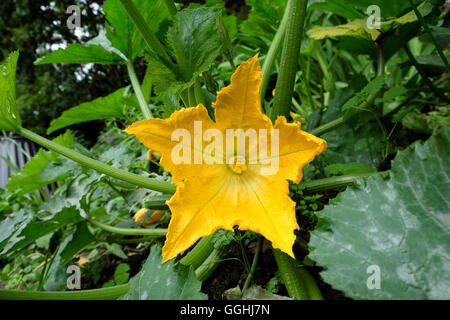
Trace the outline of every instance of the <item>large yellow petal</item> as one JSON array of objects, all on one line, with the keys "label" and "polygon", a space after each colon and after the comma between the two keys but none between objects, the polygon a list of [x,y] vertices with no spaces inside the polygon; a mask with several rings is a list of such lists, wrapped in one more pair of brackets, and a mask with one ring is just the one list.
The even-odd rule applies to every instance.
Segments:
[{"label": "large yellow petal", "polygon": [[293,257],[292,246],[295,240],[294,230],[298,228],[295,216],[295,204],[288,196],[289,189],[287,181],[275,180],[268,176],[262,176],[249,171],[241,175],[233,174],[225,165],[216,165],[216,172],[210,171],[205,175],[199,175],[197,179],[186,180],[168,203],[172,213],[171,219],[165,244],[163,248],[163,262],[173,258],[191,246],[200,238],[211,234],[218,229],[232,230],[233,226],[238,225],[240,230],[249,230],[259,233],[272,242],[273,247],[280,249]]},{"label": "large yellow petal", "polygon": [[[289,124],[284,116],[279,116],[275,122],[274,129],[278,129],[279,141],[279,145],[278,152],[273,153],[266,159],[259,159],[260,163],[266,160],[278,160],[278,170],[274,176],[283,180],[289,179],[295,183],[299,183],[302,178],[302,168],[308,163],[314,160],[315,156],[323,152],[327,147],[326,141],[306,132],[301,129],[301,123]],[[270,145],[271,141],[270,139],[268,143]],[[260,165],[260,170],[263,165]]]},{"label": "large yellow petal", "polygon": [[[162,157],[160,162],[164,169],[172,173],[172,182],[178,184],[184,180],[197,175],[211,167],[203,161],[197,164],[194,157],[208,157],[204,154],[205,146],[210,143],[203,141],[203,135],[206,130],[214,128],[215,124],[210,118],[206,109],[203,105],[190,108],[184,108],[179,111],[175,111],[168,119],[147,119],[133,124],[125,130],[127,133],[136,135],[139,140],[148,148],[160,152]],[[190,151],[190,161],[187,163],[176,163],[172,158],[172,152],[176,146],[181,143]],[[172,136],[174,130],[185,129],[189,134],[191,139],[185,142],[182,138],[172,141]],[[201,122],[202,128],[202,132],[194,132],[194,122]],[[199,142],[196,145],[195,139]]]},{"label": "large yellow petal", "polygon": [[[295,213],[295,203],[288,197],[289,189],[287,179],[297,183],[302,179],[302,167],[313,160],[315,156],[326,149],[326,142],[301,130],[299,124],[287,124],[285,117],[278,117],[274,127],[269,118],[261,113],[259,92],[262,78],[261,69],[256,56],[240,65],[232,77],[230,85],[219,92],[215,103],[217,124],[213,122],[203,106],[185,109],[174,113],[168,120],[150,119],[133,124],[126,131],[137,136],[149,149],[159,151],[162,155],[161,163],[166,170],[172,173],[172,181],[177,184],[177,191],[168,202],[172,215],[163,251],[163,262],[173,258],[190,247],[200,238],[211,234],[218,229],[231,230],[236,225],[242,230],[249,230],[259,233],[272,242],[273,247],[278,248],[293,257],[292,246],[295,240],[294,230],[298,228]],[[277,131],[279,138],[279,143],[275,149],[257,163],[250,162],[242,164],[207,164],[203,161],[199,164],[195,164],[195,158],[201,155],[204,160],[207,156],[205,149],[211,143],[202,139],[204,131],[214,129],[222,132],[225,144],[225,129],[267,129],[267,145],[270,150]],[[189,133],[190,163],[175,163],[172,154],[174,147],[179,146],[179,141],[172,141],[172,134],[177,129],[183,129]],[[266,169],[269,165],[262,162],[273,159],[278,161],[277,171],[270,175],[261,174],[261,169]],[[261,148],[253,143],[244,154],[249,161],[251,152]],[[219,150],[223,160],[236,155],[230,150],[230,154],[225,155],[225,145]],[[195,134],[195,122],[201,121],[203,134]]]},{"label": "large yellow petal", "polygon": [[224,129],[236,129],[241,128],[245,130],[250,129],[271,128],[272,124],[269,118],[265,115],[261,113],[261,107],[260,90],[262,79],[262,71],[258,61],[258,54],[256,56],[242,63],[237,69],[232,76],[230,85],[224,88],[217,94],[216,103],[212,103],[215,108],[215,114],[217,125]]}]

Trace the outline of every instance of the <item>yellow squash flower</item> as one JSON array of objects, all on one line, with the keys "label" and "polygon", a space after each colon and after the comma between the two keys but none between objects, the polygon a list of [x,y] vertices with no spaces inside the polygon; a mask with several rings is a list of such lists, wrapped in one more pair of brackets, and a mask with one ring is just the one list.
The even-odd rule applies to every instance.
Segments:
[{"label": "yellow squash flower", "polygon": [[152,214],[149,219],[145,220],[144,224],[147,225],[157,222],[162,218],[165,212],[165,210],[155,210]]},{"label": "yellow squash flower", "polygon": [[[295,240],[294,230],[299,228],[296,219],[294,201],[290,200],[288,180],[298,183],[302,180],[302,167],[326,149],[326,142],[301,130],[299,124],[288,124],[285,117],[279,117],[273,125],[271,120],[261,112],[260,88],[262,79],[262,72],[256,56],[240,65],[231,78],[231,84],[219,92],[215,104],[215,123],[209,116],[205,107],[201,105],[176,111],[167,119],[148,119],[133,124],[126,129],[127,133],[136,135],[145,146],[162,154],[161,165],[172,174],[172,181],[177,187],[176,194],[167,202],[172,214],[167,236],[163,249],[163,262],[173,258],[190,247],[200,238],[212,234],[218,229],[232,230],[236,224],[240,230],[250,230],[260,234],[272,242],[273,248],[278,248],[293,257],[292,246]],[[216,134],[206,137],[206,132],[221,132],[225,138],[227,129],[255,130],[266,133],[267,139],[258,139],[256,145],[249,143],[244,152],[237,154],[236,148],[227,150],[219,144],[214,144],[220,139]],[[269,152],[265,159],[251,159],[251,149],[270,146],[275,136],[279,142],[277,150]],[[278,169],[272,174],[262,174],[262,169],[268,167],[269,160],[277,159]],[[189,140],[174,139],[173,133],[181,131],[189,134]],[[181,148],[187,161],[180,161],[175,157]],[[202,126],[200,133],[197,126],[200,122]]]},{"label": "yellow squash flower", "polygon": [[136,223],[142,220],[142,219],[146,214],[148,211],[148,209],[146,208],[142,208],[136,212],[134,216],[134,220]]}]

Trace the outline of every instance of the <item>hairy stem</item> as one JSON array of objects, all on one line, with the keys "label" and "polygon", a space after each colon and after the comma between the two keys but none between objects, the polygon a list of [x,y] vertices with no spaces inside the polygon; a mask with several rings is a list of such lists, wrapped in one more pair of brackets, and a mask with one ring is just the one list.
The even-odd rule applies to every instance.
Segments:
[{"label": "hairy stem", "polygon": [[289,15],[289,11],[288,9],[292,0],[288,0],[284,14],[277,31],[273,39],[268,52],[265,58],[262,68],[263,79],[262,81],[260,93],[261,97],[261,105],[263,105],[265,96],[269,81],[271,72],[275,63],[277,57],[286,32],[286,28]]},{"label": "hairy stem", "polygon": [[261,237],[260,235],[257,242],[257,246],[255,250],[255,253],[250,270],[250,271],[244,284],[242,291],[242,296],[249,286],[252,279],[254,275],[259,257],[262,245],[263,239],[262,235]]},{"label": "hairy stem", "polygon": [[168,63],[172,63],[171,59],[167,52],[165,48],[150,28],[144,19],[135,5],[132,0],[120,0],[124,8],[131,19],[136,26],[143,37],[147,45],[156,53],[161,57]]},{"label": "hairy stem", "polygon": [[448,61],[445,55],[439,45],[434,35],[433,34],[424,18],[420,12],[417,8],[417,7],[412,0],[408,0],[413,9],[417,17],[421,24],[429,35],[433,42],[436,48],[441,59],[446,67],[448,72],[450,72],[450,66]]},{"label": "hairy stem", "polygon": [[36,291],[28,291],[6,290],[0,290],[0,300],[115,300],[129,291],[129,285],[127,284],[120,285],[106,288],[87,290],[65,291],[48,291],[44,292]]},{"label": "hairy stem", "polygon": [[184,265],[192,265],[195,269],[199,267],[208,257],[214,249],[214,244],[212,240],[214,235],[212,235],[205,237],[201,238],[197,244],[185,257],[180,260],[180,263]]},{"label": "hairy stem", "polygon": [[170,183],[137,175],[105,164],[101,162],[88,157],[47,139],[31,131],[21,127],[18,131],[19,134],[39,144],[72,160],[97,171],[112,177],[132,184],[140,187],[171,194],[175,193],[176,187]]},{"label": "hairy stem", "polygon": [[133,64],[131,61],[127,61],[127,68],[128,72],[132,85],[134,91],[136,95],[140,107],[143,114],[146,119],[151,118],[153,118],[152,114],[149,108],[141,88],[140,84],[138,80],[134,69]]},{"label": "hairy stem", "polygon": [[164,0],[167,8],[172,18],[172,20],[175,16],[177,12],[177,9],[175,5],[174,0]]},{"label": "hairy stem", "polygon": [[298,69],[298,59],[306,14],[308,0],[292,0],[289,7],[287,9],[289,13],[281,60],[280,70],[276,86],[276,91],[273,108],[271,114],[272,121],[274,121],[278,115],[289,117],[295,81],[295,76]]},{"label": "hairy stem", "polygon": [[91,219],[87,219],[88,222],[97,227],[101,228],[101,229],[109,232],[123,235],[136,236],[140,235],[143,236],[152,237],[156,238],[163,237],[167,234],[167,229],[155,229],[133,228],[120,228],[107,225]]}]

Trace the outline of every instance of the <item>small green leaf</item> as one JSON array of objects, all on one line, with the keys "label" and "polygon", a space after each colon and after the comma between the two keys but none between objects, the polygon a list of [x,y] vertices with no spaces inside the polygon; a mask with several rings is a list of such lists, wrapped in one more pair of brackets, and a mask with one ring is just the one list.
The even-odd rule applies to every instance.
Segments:
[{"label": "small green leaf", "polygon": [[45,283],[43,287],[44,291],[62,291],[66,288],[68,275],[61,260],[61,256],[73,239],[73,235],[69,235],[63,240],[55,253],[53,253],[54,257],[52,258],[51,263],[46,276],[44,280]]},{"label": "small green leaf", "polygon": [[[307,32],[308,36],[316,40],[318,40],[330,37],[337,37],[348,36],[370,41],[376,41],[381,34],[397,28],[401,25],[417,21],[418,19],[413,9],[406,14],[398,18],[386,19],[380,23],[380,30],[368,27],[367,18],[361,19],[356,19],[348,23],[331,27],[325,26],[315,26]],[[424,17],[432,12],[433,6],[429,1],[426,1],[419,6],[418,9]],[[387,10],[388,5],[383,3],[383,6],[380,5],[382,17],[387,18],[392,17]],[[371,5],[377,5],[376,1],[370,0],[370,3],[365,6],[364,11]],[[386,0],[390,3],[395,1]]]},{"label": "small green leaf", "polygon": [[86,43],[85,45],[75,43],[69,45],[67,48],[54,51],[47,55],[38,59],[33,63],[36,65],[40,65],[56,63],[66,63],[83,64],[87,63],[108,64],[123,63],[124,60],[116,53],[106,50],[104,46]]},{"label": "small green leaf", "polygon": [[203,300],[207,298],[205,294],[201,293],[201,282],[197,280],[193,268],[185,266],[179,263],[174,265],[173,261],[169,261],[161,265],[162,256],[161,255],[161,247],[155,244],[151,249],[150,255],[139,273],[129,281],[130,288],[129,292],[120,298],[124,300]]},{"label": "small green leaf", "polygon": [[262,39],[267,40],[270,44],[282,19],[286,6],[287,1],[283,0],[247,0],[246,4],[252,7],[252,8],[247,19],[240,24],[240,31],[246,35],[250,36],[255,41],[259,41],[262,48],[265,49],[269,47],[265,41],[259,40]]},{"label": "small green leaf", "polygon": [[95,238],[90,232],[85,221],[76,224],[76,232],[72,236],[70,240],[60,254],[60,265],[63,266],[70,262],[70,261],[77,253],[81,251],[90,244],[95,241]]},{"label": "small green leaf", "polygon": [[[387,179],[377,175],[360,181],[359,185],[349,188],[330,203],[324,210],[317,213],[319,219],[318,226],[311,234],[310,246],[311,252],[309,256],[325,269],[321,274],[324,280],[338,290],[342,291],[349,297],[357,299],[450,299],[450,274],[446,271],[450,270],[450,231],[449,206],[448,195],[450,191],[450,127],[442,127],[439,132],[424,143],[418,142],[398,154],[392,164],[392,168]],[[379,271],[378,285],[374,269]]]},{"label": "small green leaf", "polygon": [[[323,154],[319,155],[316,160],[316,164],[324,167],[330,164],[337,163],[342,163],[357,162],[366,164],[377,169],[384,157],[384,152],[386,148],[386,142],[373,114],[369,112],[360,112],[357,117],[350,119],[341,127],[324,134],[322,138],[327,141],[328,147]],[[353,90],[346,88],[337,90],[335,98],[331,100],[326,111],[323,115],[320,124],[324,124],[345,115],[341,110],[341,106],[351,97],[354,95]],[[355,151],[355,145],[363,148]],[[368,136],[370,140],[372,143],[367,143]]]},{"label": "small green leaf", "polygon": [[[37,154],[30,159],[24,166],[21,171],[11,176],[7,183],[7,189],[13,192],[16,192],[21,195],[34,191],[44,186],[54,182],[60,179],[68,174],[67,166],[59,173],[63,173],[58,176],[53,176],[51,180],[46,180],[41,177],[40,174],[49,163],[53,161],[58,162],[59,154],[51,151],[45,151],[44,149],[40,149]],[[73,137],[69,130],[65,133],[57,137],[53,141],[66,147],[69,147],[73,142]],[[73,163],[70,159],[68,162]]]},{"label": "small green leaf", "polygon": [[[107,0],[102,7],[109,24],[106,25],[106,36],[111,42],[112,46],[120,51],[125,56],[132,61],[141,54],[141,52],[144,47],[144,40],[139,31],[130,18],[120,2],[120,0]],[[133,0],[134,3],[146,22],[154,33],[158,31],[160,23],[170,17],[169,13],[166,6],[162,0]]]},{"label": "small green leaf", "polygon": [[130,267],[129,265],[125,263],[120,263],[116,268],[114,274],[114,281],[116,285],[127,283],[129,278],[129,273]]},{"label": "small green leaf", "polygon": [[105,254],[109,254],[110,253],[122,259],[128,259],[127,255],[125,254],[120,245],[116,243],[110,244],[106,243],[106,250]]},{"label": "small green leaf", "polygon": [[383,86],[385,82],[385,76],[383,75],[376,78],[371,81],[358,93],[352,98],[346,102],[342,108],[342,112],[352,108],[356,107],[364,102],[370,96],[368,95],[373,95],[377,93]]},{"label": "small green leaf", "polygon": [[12,236],[16,239],[18,239],[21,237],[17,237],[32,219],[33,215],[29,210],[21,209],[10,216],[6,216],[3,220],[0,221],[0,249],[4,247]]},{"label": "small green leaf", "polygon": [[[446,67],[443,61],[440,57],[439,55],[422,55],[417,57],[416,58],[418,63],[422,65],[431,66],[442,68],[446,68]],[[450,55],[447,54],[446,56],[447,60],[450,60]]]},{"label": "small green leaf", "polygon": [[62,115],[51,122],[50,126],[47,131],[47,135],[59,129],[75,124],[94,120],[107,119],[124,118],[124,103],[123,99],[125,91],[125,88],[121,88],[107,96],[95,99],[89,102],[83,103],[68,110],[64,111]]},{"label": "small green leaf", "polygon": [[373,28],[374,29],[368,29],[366,20],[357,19],[350,22],[346,24],[329,27],[316,26],[311,29],[307,32],[308,36],[313,39],[318,40],[330,37],[336,37],[349,36],[358,38],[369,41],[375,41],[379,37],[380,33],[377,29]]},{"label": "small green leaf", "polygon": [[17,108],[16,101],[15,79],[17,63],[19,55],[19,51],[13,51],[0,66],[0,130],[17,131],[21,126],[22,122]]},{"label": "small green leaf", "polygon": [[191,86],[194,82],[195,78],[203,72],[208,70],[215,59],[219,54],[221,49],[219,43],[216,21],[221,12],[215,8],[207,7],[202,8],[186,9],[178,12],[174,20],[174,25],[169,30],[167,35],[168,41],[172,49],[178,64],[175,68],[173,66],[169,66],[155,54],[150,52],[146,57],[149,64],[150,77],[154,80],[158,92],[163,92],[174,93]]},{"label": "small green leaf", "polygon": [[402,86],[397,86],[399,87],[394,87],[390,89],[384,93],[383,97],[376,100],[376,103],[383,103],[388,102],[397,98],[398,97],[403,95],[408,92],[406,88]]},{"label": "small green leaf", "polygon": [[325,2],[318,2],[312,3],[309,7],[308,5],[308,10],[318,10],[335,13],[336,14],[351,20],[364,18],[366,16],[361,12],[357,10],[351,5],[354,3],[348,3],[353,0],[328,0]]},{"label": "small green leaf", "polygon": [[50,220],[42,221],[31,221],[27,218],[22,220],[22,223],[15,234],[7,241],[6,245],[1,243],[0,242],[0,247],[4,250],[0,252],[0,256],[10,254],[30,244],[43,236],[56,231],[63,226],[79,222],[83,220],[77,211],[73,208],[70,209],[65,209]]}]

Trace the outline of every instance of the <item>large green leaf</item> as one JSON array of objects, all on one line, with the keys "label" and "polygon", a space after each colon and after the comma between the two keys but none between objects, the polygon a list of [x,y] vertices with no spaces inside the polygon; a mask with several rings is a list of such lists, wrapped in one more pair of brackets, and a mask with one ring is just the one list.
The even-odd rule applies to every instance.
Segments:
[{"label": "large green leaf", "polygon": [[[144,41],[139,31],[130,18],[120,2],[120,0],[107,0],[102,7],[109,23],[106,27],[107,29],[106,37],[110,40],[113,47],[117,49],[131,61],[140,54],[144,46]],[[169,13],[166,6],[162,0],[154,0],[150,1],[146,0],[133,0],[134,3],[146,22],[155,34],[158,30],[160,23],[169,17]]]},{"label": "large green leaf", "polygon": [[104,30],[95,38],[85,44],[80,44],[76,43],[70,44],[67,48],[54,51],[47,55],[36,60],[34,64],[39,65],[55,63],[70,63],[83,64],[87,63],[108,64],[123,63],[124,60],[119,51],[112,48],[109,40],[105,36]]},{"label": "large green leaf", "polygon": [[[71,208],[69,209],[65,209],[50,220],[43,221],[39,220],[29,221],[32,219],[27,216],[20,216],[24,218],[18,228],[16,224],[17,231],[4,243],[0,243],[0,248],[4,249],[0,252],[0,256],[10,254],[28,245],[45,235],[55,231],[64,226],[69,224],[73,224],[84,220],[75,208]],[[28,211],[29,216],[32,217],[32,212]]]},{"label": "large green leaf", "polygon": [[[360,0],[356,1],[352,0],[327,0],[324,2],[318,2],[314,3],[308,7],[311,10],[320,10],[334,13],[351,20],[367,17],[366,14],[367,8],[372,5],[377,5],[381,9],[380,15],[385,19],[398,17],[403,12],[409,8],[411,8],[409,1],[375,0]],[[417,5],[422,0],[413,0]]]},{"label": "large green leaf", "polygon": [[[34,191],[46,185],[56,181],[69,174],[67,167],[57,176],[53,176],[50,180],[43,179],[40,175],[49,162],[58,161],[59,154],[52,151],[45,151],[44,149],[40,149],[37,154],[30,159],[24,166],[21,171],[11,176],[7,183],[7,189],[11,191],[16,192],[21,195]],[[69,130],[63,135],[56,137],[53,141],[66,147],[68,147],[73,144],[74,139]],[[73,163],[69,159],[68,162]]]},{"label": "large green leaf", "polygon": [[[320,273],[324,280],[350,297],[358,299],[450,299],[450,204],[448,196],[450,192],[450,127],[445,127],[425,143],[418,142],[398,154],[392,165],[388,178],[376,176],[360,181],[359,185],[349,188],[335,199],[318,214],[319,222],[318,227],[312,232],[310,244],[311,251],[310,257],[326,269]],[[380,272],[380,289],[370,289],[367,284],[377,267]]]},{"label": "large green leaf", "polygon": [[[39,65],[51,63],[77,63],[82,64],[86,63],[109,64],[124,63],[127,59],[132,61],[141,53],[144,46],[144,40],[124,9],[119,0],[107,0],[102,7],[105,13],[108,24],[106,24],[106,30],[101,30],[98,36],[83,44],[70,44],[66,49],[59,49],[47,55],[36,60],[35,64]],[[169,17],[167,9],[162,0],[154,0],[150,1],[142,0],[134,0],[134,2],[153,32],[157,33],[160,23]]]},{"label": "large green leaf", "polygon": [[167,36],[169,43],[177,62],[177,66],[174,68],[165,64],[157,55],[150,53],[146,56],[149,66],[150,77],[155,81],[156,89],[160,92],[166,92],[173,93],[188,87],[192,85],[196,77],[201,73],[208,70],[212,63],[219,54],[221,49],[219,43],[218,34],[216,24],[221,11],[212,7],[186,9],[178,12],[174,20],[174,26],[169,29]]},{"label": "large green leaf", "polygon": [[[387,0],[360,0],[356,1],[352,0],[344,0],[347,4],[347,5],[355,7],[360,9],[361,11],[366,12],[367,8],[372,5],[377,5],[381,10],[381,16],[385,19],[398,17],[399,15],[403,13],[407,10],[412,8],[408,0],[403,0],[399,1]],[[412,0],[417,5],[423,0]]]},{"label": "large green leaf", "polygon": [[129,281],[130,289],[121,299],[126,300],[203,300],[207,298],[206,294],[201,293],[201,282],[197,280],[196,276],[192,267],[188,267],[178,263],[174,265],[173,261],[169,261],[161,265],[162,256],[161,255],[161,247],[155,244],[151,249],[150,255],[139,273]]},{"label": "large green leaf", "polygon": [[19,51],[13,51],[0,66],[0,130],[15,131],[21,126],[21,119],[17,109],[16,100],[15,79],[17,62],[19,55]]},{"label": "large green leaf", "polygon": [[[344,125],[323,135],[323,139],[327,141],[328,147],[326,151],[317,157],[317,164],[321,164],[324,167],[331,164],[340,163],[359,162],[377,168],[384,157],[384,151],[386,146],[381,129],[378,124],[372,113],[361,111],[358,116],[352,118]],[[348,101],[350,101],[355,92],[351,89],[347,88],[337,90],[335,98],[331,100],[328,107],[321,120],[321,124],[327,123],[343,115],[341,108]]]},{"label": "large green leaf", "polygon": [[260,38],[268,42],[261,44],[265,47],[268,47],[274,36],[280,23],[284,13],[287,1],[283,0],[247,0],[246,4],[252,7],[252,8],[247,19],[240,24],[240,31],[249,36],[256,38]]},{"label": "large green leaf", "polygon": [[[33,216],[31,211],[26,209],[21,209],[13,214],[5,217],[4,219],[0,221],[0,249],[4,247],[10,239],[16,235],[16,239],[18,233],[19,235],[31,220]],[[0,218],[4,218],[1,215]]]},{"label": "large green leaf", "polygon": [[316,2],[308,6],[308,10],[318,10],[335,13],[336,14],[351,20],[364,18],[365,16],[361,11],[356,9],[355,6],[350,5],[349,1],[353,0],[328,0],[324,2]]},{"label": "large green leaf", "polygon": [[124,96],[125,88],[121,88],[107,96],[98,98],[89,102],[84,103],[67,110],[59,117],[51,122],[50,126],[47,131],[47,135],[59,129],[75,124],[88,121],[106,119],[124,118]]},{"label": "large green leaf", "polygon": [[61,252],[60,254],[60,258],[59,265],[63,266],[70,262],[70,261],[77,253],[81,251],[90,244],[95,241],[95,238],[88,229],[86,221],[83,221],[76,224],[77,229],[75,233],[67,237],[69,240],[67,244]]},{"label": "large green leaf", "polygon": [[[349,36],[369,41],[376,41],[381,34],[399,27],[399,26],[417,21],[418,19],[413,10],[412,10],[398,18],[393,18],[381,21],[380,24],[380,29],[368,28],[367,19],[357,19],[345,24],[334,26],[316,26],[309,30],[307,33],[310,37],[316,40],[332,37],[336,37]],[[423,16],[426,16],[432,12],[433,5],[427,1],[418,6],[418,9]],[[386,14],[385,7],[381,7],[381,14]],[[366,8],[370,5],[375,3],[371,3]]]}]

